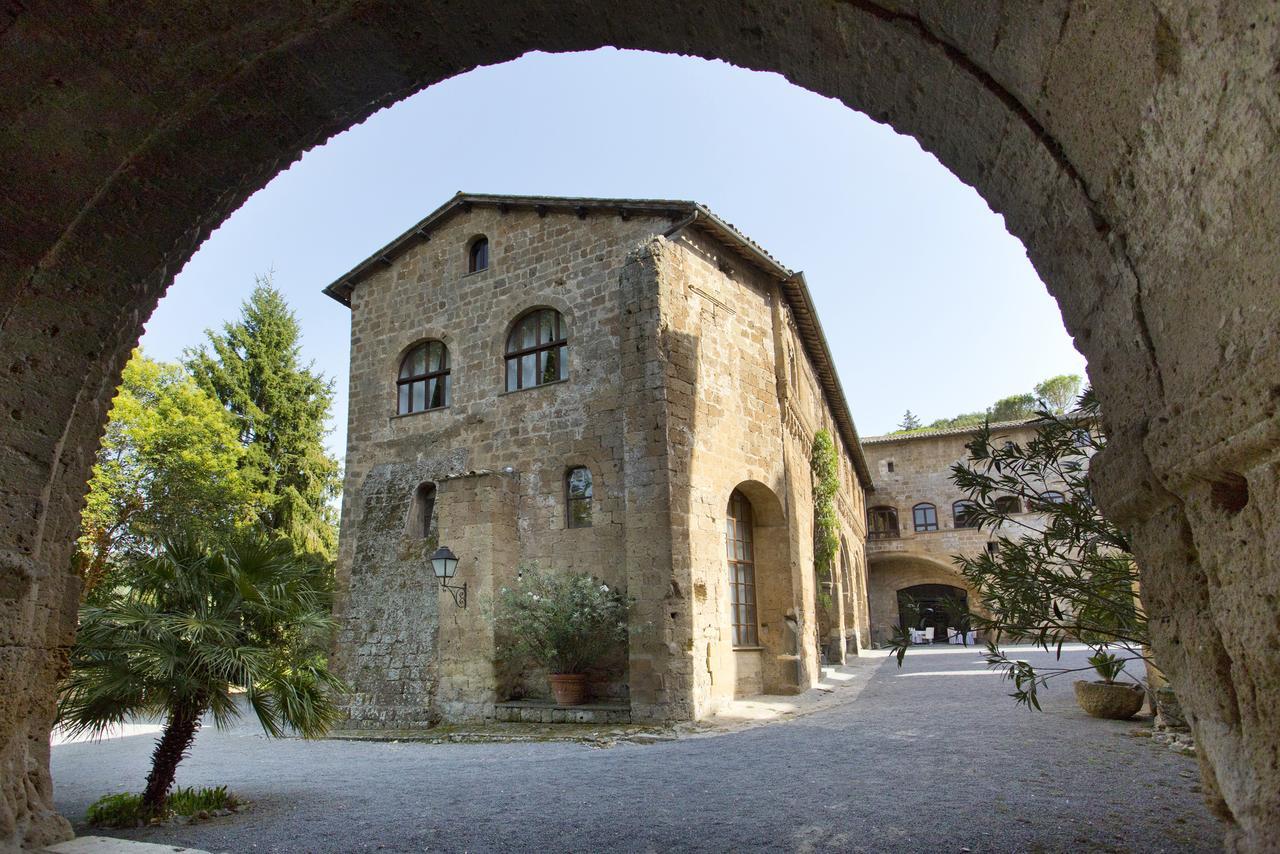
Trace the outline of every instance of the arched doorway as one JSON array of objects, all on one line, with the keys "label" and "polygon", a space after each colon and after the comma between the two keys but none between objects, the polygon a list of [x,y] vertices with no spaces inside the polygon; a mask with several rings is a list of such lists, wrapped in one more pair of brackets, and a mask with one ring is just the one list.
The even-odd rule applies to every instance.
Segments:
[{"label": "arched doorway", "polygon": [[954,630],[959,616],[968,610],[968,592],[963,588],[945,584],[922,584],[899,589],[897,593],[899,625],[919,630],[932,630],[931,639],[932,643],[945,643],[949,638],[949,630]]},{"label": "arched doorway", "polygon": [[[1095,465],[1102,503],[1132,532],[1149,609],[1169,616],[1155,624],[1155,650],[1195,719],[1218,808],[1259,848],[1280,842],[1276,727],[1252,725],[1280,700],[1280,687],[1255,675],[1280,670],[1280,648],[1271,614],[1241,604],[1280,592],[1280,562],[1271,531],[1280,503],[1275,481],[1274,378],[1280,371],[1273,270],[1280,265],[1280,167],[1273,156],[1280,96],[1271,55],[1279,24],[1264,0],[1219,9],[1122,4],[1026,9],[938,7],[908,11],[889,4],[769,1],[730,24],[710,6],[673,2],[613,4],[589,16],[559,2],[531,5],[510,16],[468,4],[267,6],[248,16],[236,6],[175,13],[158,26],[140,13],[96,16],[70,28],[56,11],[21,8],[0,22],[9,62],[0,159],[13,166],[0,177],[0,364],[6,365],[0,533],[5,575],[3,620],[12,653],[0,672],[15,701],[0,716],[0,763],[25,779],[6,791],[1,836],[35,845],[68,832],[50,807],[46,736],[53,708],[53,685],[74,629],[75,581],[67,567],[81,499],[115,381],[157,298],[203,237],[302,150],[447,75],[534,49],[579,50],[609,44],[707,56],[776,72],[911,134],[1000,211],[1025,244],[1092,366],[1113,441]],[[145,58],[115,46],[145,44]]]},{"label": "arched doorway", "polygon": [[796,592],[796,581],[790,559],[789,532],[778,497],[765,485],[756,481],[743,481],[730,492],[725,509],[725,568],[726,580],[724,600],[717,609],[725,626],[722,636],[728,640],[726,648],[713,655],[714,669],[720,672],[721,700],[758,694],[787,694],[796,692],[802,685],[806,636],[802,635]]},{"label": "arched doorway", "polygon": [[902,628],[934,628],[934,642],[947,641],[947,628],[955,628],[963,608],[983,612],[983,604],[976,591],[970,589],[954,567],[934,555],[905,552],[876,552],[868,558],[867,597],[872,644],[881,646],[890,643]]}]

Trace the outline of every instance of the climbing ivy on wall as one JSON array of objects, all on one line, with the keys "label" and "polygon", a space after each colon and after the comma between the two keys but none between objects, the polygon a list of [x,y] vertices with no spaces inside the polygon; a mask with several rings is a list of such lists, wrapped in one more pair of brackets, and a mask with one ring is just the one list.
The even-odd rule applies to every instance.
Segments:
[{"label": "climbing ivy on wall", "polygon": [[839,544],[838,522],[835,507],[835,497],[839,488],[837,452],[831,435],[826,429],[815,432],[810,461],[814,495],[814,547],[815,569],[822,578],[829,578]]}]

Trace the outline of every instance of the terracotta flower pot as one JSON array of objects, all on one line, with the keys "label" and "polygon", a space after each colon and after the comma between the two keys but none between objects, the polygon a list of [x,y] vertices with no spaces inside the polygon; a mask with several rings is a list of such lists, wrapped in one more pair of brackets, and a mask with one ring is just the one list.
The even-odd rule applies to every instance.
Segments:
[{"label": "terracotta flower pot", "polygon": [[586,698],[586,674],[549,674],[549,680],[557,706],[571,706],[583,704]]},{"label": "terracotta flower pot", "polygon": [[1145,698],[1145,693],[1141,686],[1128,683],[1111,683],[1081,680],[1074,683],[1074,691],[1078,703],[1085,712],[1092,716],[1106,719],[1123,720],[1129,719],[1139,711]]}]

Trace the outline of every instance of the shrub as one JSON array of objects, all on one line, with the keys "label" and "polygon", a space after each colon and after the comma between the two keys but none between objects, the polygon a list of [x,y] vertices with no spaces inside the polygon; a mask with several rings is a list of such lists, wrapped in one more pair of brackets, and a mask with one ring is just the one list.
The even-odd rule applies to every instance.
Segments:
[{"label": "shrub", "polygon": [[1113,654],[1100,650],[1087,659],[1089,663],[1105,683],[1114,683],[1117,676],[1124,670],[1124,660]]},{"label": "shrub", "polygon": [[523,571],[516,585],[500,590],[494,619],[500,636],[500,652],[505,658],[535,663],[553,673],[582,673],[625,644],[628,634],[629,599],[622,592],[585,573],[557,575],[546,574],[532,568]]},{"label": "shrub", "polygon": [[230,793],[225,786],[197,788],[176,788],[169,794],[164,810],[157,814],[149,810],[144,803],[143,794],[119,793],[104,796],[93,803],[87,810],[86,821],[95,826],[113,828],[126,828],[144,825],[154,818],[166,818],[172,816],[196,816],[200,813],[223,809],[234,810],[243,803]]},{"label": "shrub", "polygon": [[118,828],[123,827],[134,827],[145,823],[151,817],[144,806],[141,794],[129,793],[117,793],[103,797],[91,804],[86,813],[86,821],[94,826]]}]

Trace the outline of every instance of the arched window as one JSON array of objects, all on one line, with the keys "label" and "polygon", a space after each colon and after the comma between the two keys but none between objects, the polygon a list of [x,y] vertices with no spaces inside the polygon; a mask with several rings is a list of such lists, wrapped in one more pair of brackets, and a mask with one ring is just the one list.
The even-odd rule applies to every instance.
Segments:
[{"label": "arched window", "polygon": [[899,537],[898,517],[895,508],[883,506],[879,506],[868,509],[868,539],[887,539]]},{"label": "arched window", "polygon": [[954,527],[958,529],[967,528],[975,528],[979,527],[979,522],[976,511],[976,506],[973,502],[967,501],[958,501],[953,504],[953,509]]},{"label": "arched window", "polygon": [[449,355],[446,346],[440,341],[429,341],[416,346],[406,354],[401,364],[397,384],[398,414],[406,414],[441,408],[448,405],[451,385]]},{"label": "arched window", "polygon": [[489,243],[487,237],[482,235],[473,239],[468,249],[468,273],[478,272],[487,269],[489,265]]},{"label": "arched window", "polygon": [[935,505],[928,503],[921,503],[913,506],[913,515],[914,531],[921,532],[938,531],[937,513]]},{"label": "arched window", "polygon": [[414,496],[413,507],[410,522],[410,534],[415,537],[424,539],[434,534],[434,514],[436,495],[436,486],[432,483],[423,483],[417,489]]},{"label": "arched window", "polygon": [[506,343],[506,391],[512,391],[568,379],[567,327],[561,314],[553,309],[537,309],[522,316],[514,325]]},{"label": "arched window", "polygon": [[575,467],[568,470],[565,481],[566,485],[566,524],[568,528],[583,528],[592,526],[592,504],[593,488],[591,471],[585,467]]},{"label": "arched window", "polygon": [[999,512],[1009,515],[1020,513],[1022,512],[1022,507],[1020,499],[1016,496],[1002,496],[995,499],[994,504],[994,509]]},{"label": "arched window", "polygon": [[726,550],[730,580],[730,599],[732,611],[733,643],[734,647],[749,647],[758,645],[754,565],[753,527],[751,506],[747,498],[735,490],[729,499],[726,521]]}]

